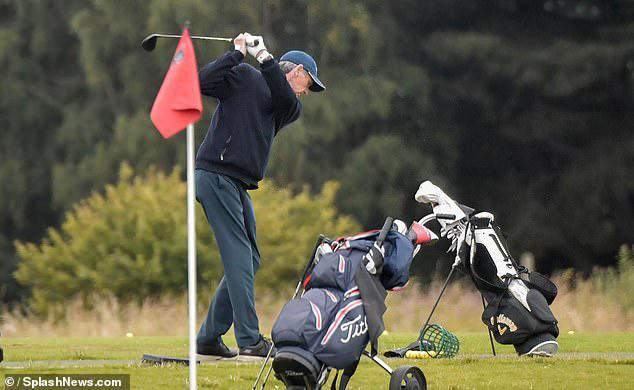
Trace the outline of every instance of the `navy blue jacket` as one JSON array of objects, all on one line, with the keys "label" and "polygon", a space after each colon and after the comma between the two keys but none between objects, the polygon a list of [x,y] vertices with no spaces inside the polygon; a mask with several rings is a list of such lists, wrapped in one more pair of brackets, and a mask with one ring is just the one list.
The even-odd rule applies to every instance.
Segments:
[{"label": "navy blue jacket", "polygon": [[297,119],[301,111],[301,104],[288,83],[276,60],[271,60],[262,64],[260,71],[248,64],[242,62],[244,56],[239,50],[227,53],[202,68],[199,72],[201,94],[217,98],[219,102],[210,124],[208,131],[198,151],[196,158],[196,168],[223,174],[239,180],[249,189],[255,189],[263,177],[269,157],[273,139],[281,128]]}]

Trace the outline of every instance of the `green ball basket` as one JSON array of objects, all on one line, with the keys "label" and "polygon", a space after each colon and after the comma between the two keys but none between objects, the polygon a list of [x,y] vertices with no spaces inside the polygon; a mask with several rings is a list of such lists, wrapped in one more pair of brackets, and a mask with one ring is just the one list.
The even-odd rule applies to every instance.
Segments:
[{"label": "green ball basket", "polygon": [[425,327],[419,338],[419,346],[421,351],[425,351],[431,358],[451,358],[455,357],[459,350],[460,343],[458,337],[439,325],[434,323]]}]

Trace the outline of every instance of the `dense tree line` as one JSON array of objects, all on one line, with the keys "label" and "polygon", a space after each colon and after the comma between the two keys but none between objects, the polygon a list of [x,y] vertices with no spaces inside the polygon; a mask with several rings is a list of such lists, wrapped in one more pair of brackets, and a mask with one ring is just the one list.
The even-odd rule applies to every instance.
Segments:
[{"label": "dense tree line", "polygon": [[[514,253],[532,251],[542,272],[571,266],[586,272],[595,264],[612,264],[619,245],[634,242],[634,36],[634,9],[629,1],[573,0],[556,1],[504,0],[465,2],[451,0],[329,1],[263,0],[210,1],[0,0],[0,271],[0,300],[17,300],[23,293],[12,276],[17,264],[14,240],[39,242],[48,227],[56,227],[73,204],[116,180],[120,164],[126,160],[138,173],[153,165],[167,172],[184,160],[183,136],[164,141],[152,127],[148,112],[168,65],[175,42],[159,42],[155,53],[142,52],[139,41],[150,32],[175,33],[189,19],[196,34],[232,37],[243,31],[263,34],[270,51],[277,55],[298,47],[316,56],[321,77],[329,85],[326,93],[305,98],[302,118],[280,134],[267,175],[279,184],[299,191],[306,183],[316,190],[332,178],[342,182],[336,203],[341,211],[351,214],[367,227],[379,226],[386,214],[411,220],[427,211],[412,199],[419,182],[428,177],[465,204],[493,211],[508,234]],[[199,66],[230,48],[221,43],[195,43]],[[196,125],[201,139],[216,103],[205,99],[205,117]]]}]

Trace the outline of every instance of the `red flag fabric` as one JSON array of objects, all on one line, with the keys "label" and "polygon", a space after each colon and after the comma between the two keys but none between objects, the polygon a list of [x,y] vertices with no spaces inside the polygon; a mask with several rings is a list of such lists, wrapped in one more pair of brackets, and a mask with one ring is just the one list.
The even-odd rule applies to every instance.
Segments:
[{"label": "red flag fabric", "polygon": [[183,32],[175,52],[171,64],[155,100],[152,108],[150,117],[155,126],[165,139],[185,129],[188,124],[198,121],[202,114],[202,105],[197,66],[192,42],[187,27]]}]

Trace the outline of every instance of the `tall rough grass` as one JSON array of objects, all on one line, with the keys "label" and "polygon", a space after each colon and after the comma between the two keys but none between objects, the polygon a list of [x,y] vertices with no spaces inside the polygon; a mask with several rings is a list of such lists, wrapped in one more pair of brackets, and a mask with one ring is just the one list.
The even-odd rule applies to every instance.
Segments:
[{"label": "tall rough grass", "polygon": [[[132,303],[122,303],[113,298],[99,299],[93,310],[86,310],[79,299],[66,305],[66,316],[60,320],[51,316],[43,318],[16,309],[0,311],[0,332],[6,337],[47,336],[122,336],[129,332],[139,336],[177,335],[186,336],[188,327],[187,296],[167,296],[156,299],[147,299],[140,304]],[[558,319],[561,331],[590,332],[613,331],[634,332],[634,247],[623,246],[620,251],[616,268],[596,269],[590,278],[583,278],[580,274],[570,270],[555,275],[552,280],[559,286],[559,293],[551,308]],[[426,319],[442,287],[444,280],[439,279],[424,287],[414,280],[403,291],[390,293],[387,300],[388,311],[385,316],[386,328],[392,332],[417,332]],[[480,319],[483,301],[468,279],[462,279],[449,285],[431,321],[436,322],[454,332],[486,331]],[[261,327],[264,332],[269,332],[277,315],[287,301],[278,294],[269,294],[259,291],[256,295]],[[199,294],[197,313],[199,324],[206,313],[209,296],[209,292]],[[281,296],[290,296],[295,285],[283,287],[289,292]]]}]

